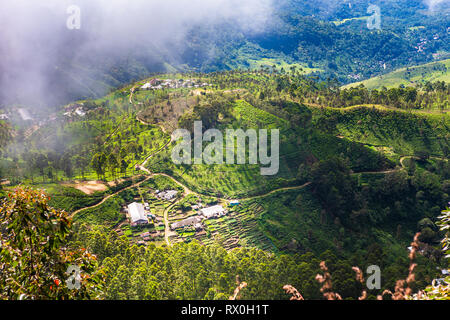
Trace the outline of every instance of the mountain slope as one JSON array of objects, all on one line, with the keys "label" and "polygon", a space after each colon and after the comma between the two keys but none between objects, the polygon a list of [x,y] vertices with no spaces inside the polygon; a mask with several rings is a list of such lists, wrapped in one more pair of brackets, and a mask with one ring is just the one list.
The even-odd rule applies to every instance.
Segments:
[{"label": "mountain slope", "polygon": [[356,87],[362,84],[369,89],[379,89],[383,86],[387,88],[395,88],[401,85],[408,86],[412,86],[423,85],[427,82],[434,82],[439,81],[450,82],[450,59],[439,61],[405,68],[401,68],[389,73],[371,78],[366,80],[346,85],[342,88],[347,88]]}]

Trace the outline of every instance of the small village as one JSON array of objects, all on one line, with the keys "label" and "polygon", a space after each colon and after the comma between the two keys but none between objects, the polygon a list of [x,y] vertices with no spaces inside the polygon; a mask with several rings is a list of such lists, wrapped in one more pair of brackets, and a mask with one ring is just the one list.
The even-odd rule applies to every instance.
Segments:
[{"label": "small village", "polygon": [[0,109],[0,120],[6,121],[26,127],[25,136],[28,136],[37,130],[41,127],[45,126],[58,119],[57,113],[49,113],[41,114],[34,112],[31,108],[27,107],[19,107],[17,108]]},{"label": "small village", "polygon": [[65,108],[65,111],[63,115],[67,117],[73,117],[75,116],[84,117],[86,114],[87,113],[84,108],[84,104],[82,103],[77,103],[69,105]]},{"label": "small village", "polygon": [[[232,200],[225,203],[215,203],[203,204],[200,199],[183,210],[175,205],[183,199],[179,191],[170,189],[168,190],[153,190],[152,195],[156,200],[151,203],[145,202],[139,202],[139,199],[135,199],[135,202],[130,203],[123,207],[123,212],[127,218],[116,231],[121,235],[125,235],[138,245],[145,245],[152,241],[163,242],[164,238],[165,232],[169,232],[171,237],[176,238],[175,242],[181,242],[184,233],[197,233],[201,235],[207,234],[205,230],[210,220],[225,217],[232,209],[241,203],[237,200]],[[168,214],[167,229],[162,213],[167,210]],[[163,210],[158,210],[158,204],[162,204]]]},{"label": "small village", "polygon": [[163,80],[154,78],[140,87],[134,89],[134,91],[139,90],[155,90],[168,89],[191,88],[200,88],[210,86],[212,85],[210,84],[191,79],[183,80],[185,79],[167,79]]}]

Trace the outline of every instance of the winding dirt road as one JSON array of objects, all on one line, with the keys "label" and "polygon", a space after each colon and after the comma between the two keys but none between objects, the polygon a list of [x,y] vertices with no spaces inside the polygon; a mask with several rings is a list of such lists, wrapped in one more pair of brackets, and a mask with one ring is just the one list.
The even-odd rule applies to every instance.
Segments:
[{"label": "winding dirt road", "polygon": [[126,190],[134,188],[139,186],[143,183],[150,179],[153,176],[151,175],[150,175],[143,180],[137,183],[135,183],[131,185],[105,197],[98,203],[94,205],[82,208],[75,211],[69,216],[72,217],[81,212],[85,210],[97,207],[101,205],[107,201],[107,200],[116,195]]},{"label": "winding dirt road", "polygon": [[[103,198],[102,201],[94,205],[79,209],[71,214],[72,217],[81,212],[88,209],[97,207],[101,205],[111,198],[123,191],[140,186],[143,183],[156,176],[164,176],[170,179],[183,188],[184,192],[183,197],[168,206],[164,211],[163,216],[165,228],[165,241],[168,246],[171,246],[170,239],[170,234],[171,232],[169,222],[169,213],[171,209],[187,195],[192,194],[199,196],[206,196],[192,190],[182,183],[174,178],[174,177],[164,173],[152,173],[146,166],[149,160],[153,157],[167,148],[173,141],[173,137],[171,136],[170,140],[159,149],[146,158],[141,165],[137,165],[136,169],[140,170],[149,175],[143,180],[118,191]],[[261,198],[283,191],[294,190],[299,190],[308,187],[312,182],[308,182],[299,186],[285,187],[273,190],[264,194],[243,198],[237,198],[237,200],[243,201]],[[372,172],[359,172],[353,174],[387,174],[405,169],[404,160],[408,158],[418,159],[418,157],[412,156],[402,156],[399,161],[401,167],[399,168],[389,170]],[[150,125],[137,116],[136,120],[146,125]],[[130,97],[130,103],[133,103],[132,97],[133,98],[134,89],[133,87]],[[216,197],[212,197],[220,201],[227,201],[227,199]],[[160,126],[163,132],[166,132],[163,126]],[[441,159],[443,158],[431,157],[432,158]]]}]

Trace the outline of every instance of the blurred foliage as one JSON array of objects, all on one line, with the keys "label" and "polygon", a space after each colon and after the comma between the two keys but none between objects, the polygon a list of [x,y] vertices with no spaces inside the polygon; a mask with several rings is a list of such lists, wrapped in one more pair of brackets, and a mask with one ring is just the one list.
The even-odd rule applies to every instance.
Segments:
[{"label": "blurred foliage", "polygon": [[[66,212],[57,210],[48,206],[49,199],[43,192],[24,187],[19,187],[2,201],[0,208],[0,299],[38,300],[43,299],[87,299],[100,297],[100,274],[95,273],[97,263],[96,257],[83,248],[72,250],[66,244],[71,226],[71,221]],[[70,290],[65,282],[71,276],[66,273],[70,265],[77,266],[81,269],[80,279],[81,288],[77,290]]]}]

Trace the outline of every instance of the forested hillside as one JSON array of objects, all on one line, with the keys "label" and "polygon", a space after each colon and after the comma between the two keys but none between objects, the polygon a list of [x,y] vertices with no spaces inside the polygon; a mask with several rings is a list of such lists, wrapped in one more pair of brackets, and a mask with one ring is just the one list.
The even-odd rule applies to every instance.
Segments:
[{"label": "forested hillside", "polygon": [[[383,269],[382,288],[368,294],[373,299],[385,290],[395,291],[396,281],[407,276],[410,263],[407,249],[415,234],[420,232],[413,292],[425,288],[448,264],[439,247],[439,241],[444,235],[436,224],[441,211],[445,209],[450,191],[448,155],[449,149],[448,83],[427,83],[423,86],[372,90],[362,87],[343,89],[334,80],[322,81],[293,68],[289,70],[261,70],[157,75],[173,84],[191,79],[200,86],[147,90],[138,89],[153,78],[130,84],[100,99],[79,101],[69,105],[42,125],[15,120],[10,128],[4,123],[6,144],[2,152],[3,195],[7,204],[18,184],[23,184],[42,189],[50,196],[49,205],[66,211],[75,223],[73,229],[64,239],[69,247],[79,251],[85,249],[97,256],[96,267],[103,276],[102,297],[109,299],[223,299],[228,297],[236,286],[235,275],[248,284],[241,297],[251,299],[289,299],[282,289],[285,284],[293,285],[308,299],[321,299],[320,286],[313,278],[320,271],[319,262],[324,261],[333,275],[334,287],[343,298],[357,299],[361,293],[361,283],[354,279],[353,266],[379,265]],[[209,165],[205,164],[175,165],[171,159],[171,151],[178,143],[169,136],[177,127],[192,130],[195,120],[202,120],[204,130],[216,128],[223,132],[228,128],[280,129],[280,168],[275,176],[261,176],[260,165]],[[227,215],[205,220],[200,229],[191,225],[172,229],[173,224],[195,216],[199,202],[208,207],[216,205],[227,207]],[[149,225],[132,226],[125,210],[132,201],[145,203],[152,218]],[[175,190],[176,197],[168,200],[159,195],[161,190]],[[230,206],[232,199],[238,199],[238,206]]]}]

